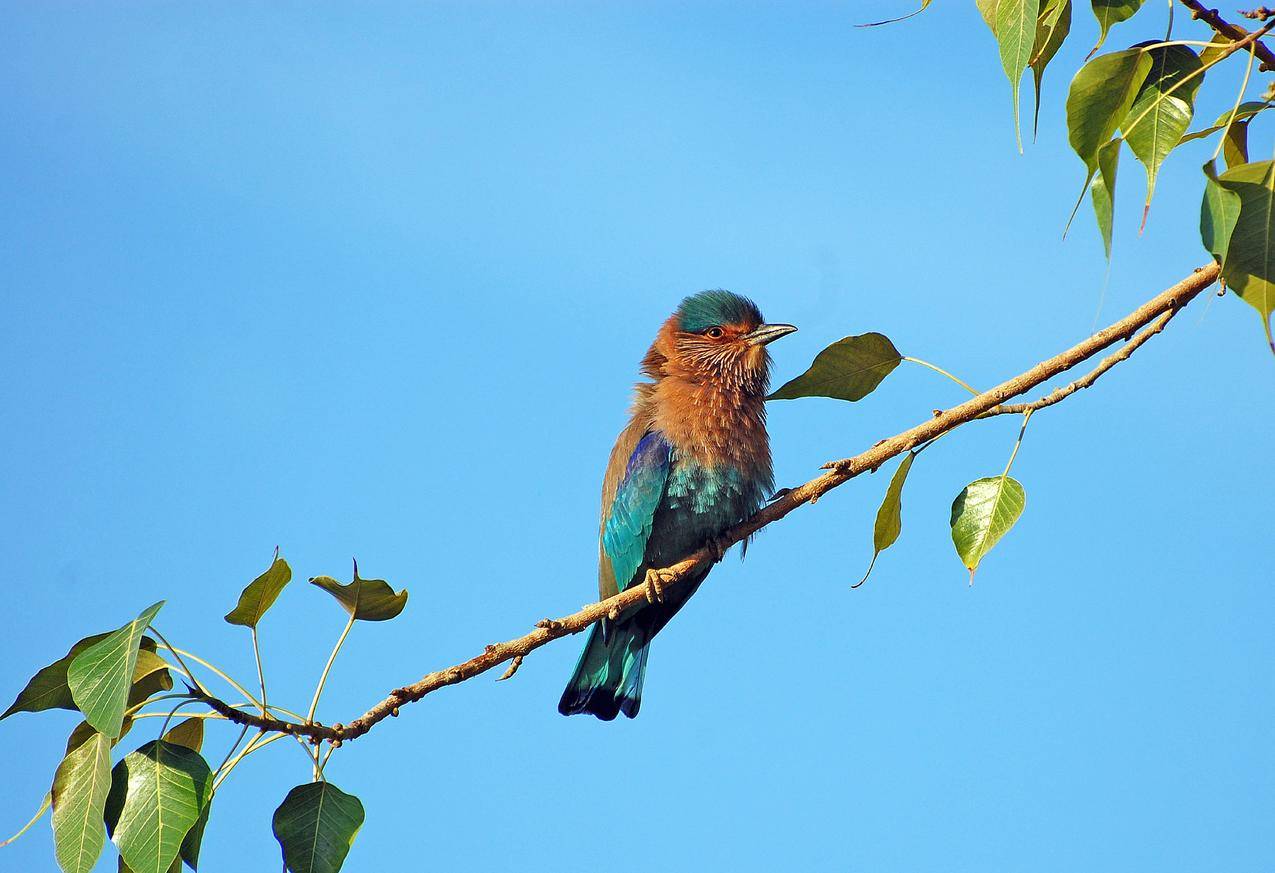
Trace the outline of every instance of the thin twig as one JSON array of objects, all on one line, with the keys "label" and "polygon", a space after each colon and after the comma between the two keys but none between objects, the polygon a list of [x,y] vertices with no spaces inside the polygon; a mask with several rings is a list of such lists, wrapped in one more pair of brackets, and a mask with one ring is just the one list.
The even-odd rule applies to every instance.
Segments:
[{"label": "thin twig", "polygon": [[[1137,310],[1078,344],[1011,379],[878,444],[856,456],[824,464],[825,473],[789,491],[719,537],[718,549],[740,542],[804,504],[812,503],[829,491],[907,451],[922,446],[1004,404],[1006,400],[1028,392],[1182,307],[1218,280],[1219,268],[1212,262],[1140,306]],[[532,632],[506,642],[486,646],[482,653],[453,667],[427,674],[413,684],[394,689],[388,697],[348,724],[294,723],[238,711],[218,699],[194,692],[212,708],[234,722],[292,735],[303,735],[315,740],[349,740],[364,735],[383,719],[397,715],[399,708],[441,688],[460,683],[533,651],[556,639],[579,632],[611,614],[621,612],[646,600],[646,587],[639,585],[557,620],[543,620]],[[714,550],[706,546],[660,572],[666,592],[714,561]]]},{"label": "thin twig", "polygon": [[[1222,18],[1216,9],[1209,9],[1197,0],[1180,0],[1184,6],[1191,10],[1192,18],[1203,21],[1217,33],[1234,41],[1242,40],[1250,35],[1249,31]],[[1275,54],[1259,40],[1254,42],[1254,50],[1257,56],[1262,62],[1259,69],[1263,71],[1275,69]]]}]

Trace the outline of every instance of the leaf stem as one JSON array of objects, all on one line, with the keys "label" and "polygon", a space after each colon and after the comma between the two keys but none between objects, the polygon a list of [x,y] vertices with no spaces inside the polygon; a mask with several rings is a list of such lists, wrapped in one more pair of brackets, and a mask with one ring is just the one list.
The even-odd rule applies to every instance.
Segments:
[{"label": "leaf stem", "polygon": [[190,652],[169,647],[179,658],[183,655],[200,664],[217,675],[230,685],[252,703],[260,708],[264,705],[240,684],[223,671],[204,659]]},{"label": "leaf stem", "polygon": [[11,837],[0,842],[0,847],[6,846],[20,838],[28,830],[42,818],[45,812],[47,812],[51,805],[51,792],[47,792],[41,805],[33,817],[15,834]]},{"label": "leaf stem", "polygon": [[[187,676],[194,684],[196,688],[202,692],[206,692],[202,685],[182,659],[182,654],[181,650],[175,649],[157,628],[152,623],[148,627],[174,656],[184,671]],[[191,656],[195,660],[200,660]],[[205,662],[205,666],[209,666]]]},{"label": "leaf stem", "polygon": [[165,721],[162,726],[160,732],[160,739],[168,732],[169,725],[174,715],[183,707],[190,704],[200,703],[203,702],[193,698],[188,698],[175,706],[172,710],[167,713]]},{"label": "leaf stem", "polygon": [[355,622],[354,616],[352,613],[331,653],[324,668],[318,683],[305,721],[307,724],[313,722],[319,700],[334,661]]},{"label": "leaf stem", "polygon": [[261,692],[261,698],[260,703],[263,716],[267,716],[267,698],[263,666],[260,652],[257,628],[255,624],[251,628],[251,634],[254,656],[258,673]]},{"label": "leaf stem", "polygon": [[967,390],[972,394],[976,396],[980,393],[964,381],[945,370],[929,362],[910,356],[902,356],[902,360],[911,362],[928,368],[948,378]]},{"label": "leaf stem", "polygon": [[1244,95],[1249,83],[1254,63],[1255,55],[1254,48],[1251,44],[1248,48],[1249,56],[1244,77],[1222,136],[1219,140],[1210,160],[1215,161],[1222,149],[1233,125]]},{"label": "leaf stem", "polygon": [[1026,428],[1034,410],[1029,409],[1023,413],[1023,419],[1018,436],[1005,469],[1001,477],[1002,481],[1007,478],[1023,440]]}]

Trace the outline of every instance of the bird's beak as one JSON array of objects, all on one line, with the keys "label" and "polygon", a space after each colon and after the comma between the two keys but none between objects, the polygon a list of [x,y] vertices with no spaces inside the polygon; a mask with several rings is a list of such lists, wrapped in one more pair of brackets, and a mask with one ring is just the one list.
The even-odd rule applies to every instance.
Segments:
[{"label": "bird's beak", "polygon": [[763,346],[798,330],[795,326],[788,324],[764,324],[742,337],[752,346]]}]

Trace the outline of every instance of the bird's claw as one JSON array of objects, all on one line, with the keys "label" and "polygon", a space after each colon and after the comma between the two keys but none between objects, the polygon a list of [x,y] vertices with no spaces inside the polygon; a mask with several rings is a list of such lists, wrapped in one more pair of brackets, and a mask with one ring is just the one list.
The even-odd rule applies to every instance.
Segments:
[{"label": "bird's claw", "polygon": [[650,604],[663,603],[663,583],[670,580],[671,576],[663,571],[655,569],[648,569],[645,578],[646,598]]}]

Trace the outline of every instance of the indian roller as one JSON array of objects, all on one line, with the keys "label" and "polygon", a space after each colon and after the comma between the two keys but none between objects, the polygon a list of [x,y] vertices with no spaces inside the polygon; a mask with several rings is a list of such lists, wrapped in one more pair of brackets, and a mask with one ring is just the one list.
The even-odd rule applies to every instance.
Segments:
[{"label": "indian roller", "polygon": [[725,290],[709,290],[687,297],[661,328],[641,364],[641,372],[652,381],[637,383],[630,420],[613,447],[603,480],[599,549],[599,595],[602,600],[635,585],[647,585],[647,601],[595,626],[557,708],[564,715],[587,713],[609,721],[622,712],[630,719],[638,714],[650,642],[701,585],[708,568],[664,594],[657,571],[706,546],[721,560],[720,535],[758,510],[773,490],[772,462],[765,422],[765,401],[769,379],[769,343],[796,330],[791,324],[767,324],[753,301]]}]

